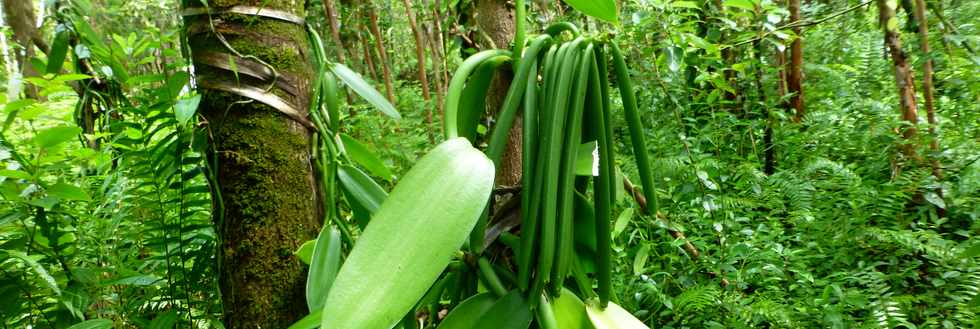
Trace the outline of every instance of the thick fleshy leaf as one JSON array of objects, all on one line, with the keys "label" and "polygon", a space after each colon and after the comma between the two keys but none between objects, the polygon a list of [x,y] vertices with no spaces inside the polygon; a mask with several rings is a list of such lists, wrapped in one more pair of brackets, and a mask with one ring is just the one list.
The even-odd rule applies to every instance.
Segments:
[{"label": "thick fleshy leaf", "polygon": [[[368,329],[391,328],[411,309],[437,279],[468,236],[489,200],[494,180],[494,167],[491,161],[464,138],[455,138],[442,143],[420,159],[398,184],[375,214],[347,258],[330,291],[323,312],[322,327],[334,329]],[[432,200],[437,195],[441,200]]]},{"label": "thick fleshy leaf", "polygon": [[389,101],[378,91],[363,79],[363,77],[349,68],[339,63],[334,63],[331,67],[331,71],[351,89],[383,113],[395,119],[400,119],[401,115]]},{"label": "thick fleshy leaf", "polygon": [[564,288],[560,297],[554,299],[551,304],[554,311],[555,317],[558,323],[558,327],[562,329],[594,329],[587,313],[585,304],[572,292]]},{"label": "thick fleshy leaf", "polygon": [[487,312],[496,303],[497,299],[492,293],[482,293],[471,297],[467,299],[454,308],[439,325],[437,329],[470,329],[474,327]]},{"label": "thick fleshy leaf", "polygon": [[335,228],[331,226],[325,226],[321,231],[316,241],[307,279],[306,292],[306,296],[308,308],[312,311],[320,310],[323,306],[325,302],[329,291],[340,268],[341,262],[341,246],[342,244],[340,232]]},{"label": "thick fleshy leaf", "polygon": [[313,248],[316,247],[316,239],[315,239],[304,242],[292,253],[304,264],[309,265],[313,262]]},{"label": "thick fleshy leaf", "polygon": [[364,228],[370,220],[372,215],[376,212],[387,197],[387,194],[381,186],[364,173],[355,167],[344,165],[338,166],[338,176],[342,188],[353,211],[354,216],[361,228]]},{"label": "thick fleshy leaf", "polygon": [[294,255],[298,258],[304,263],[308,265],[312,264],[312,258],[314,250],[316,243],[316,239],[312,239],[314,240],[309,240],[305,242],[295,251],[294,250]]},{"label": "thick fleshy leaf", "polygon": [[616,0],[565,0],[566,3],[584,14],[612,23],[618,23],[618,10]]},{"label": "thick fleshy leaf", "polygon": [[393,174],[380,158],[366,146],[351,136],[341,133],[339,138],[343,144],[344,148],[353,161],[361,165],[371,173],[389,182],[393,180]]},{"label": "thick fleshy leaf", "polygon": [[500,298],[481,318],[481,320],[472,328],[477,329],[527,329],[533,317],[529,304],[519,291],[515,290]]},{"label": "thick fleshy leaf", "polygon": [[322,320],[322,310],[316,310],[311,313],[295,323],[289,326],[288,329],[312,329],[319,328]]},{"label": "thick fleshy leaf", "polygon": [[650,329],[644,324],[623,308],[610,301],[605,309],[601,309],[598,303],[590,303],[585,306],[589,317],[593,325],[597,329]]},{"label": "thick fleshy leaf", "polygon": [[195,95],[191,97],[178,100],[175,105],[175,113],[176,119],[180,125],[185,125],[193,116],[196,112],[199,104],[201,100],[201,95]]}]

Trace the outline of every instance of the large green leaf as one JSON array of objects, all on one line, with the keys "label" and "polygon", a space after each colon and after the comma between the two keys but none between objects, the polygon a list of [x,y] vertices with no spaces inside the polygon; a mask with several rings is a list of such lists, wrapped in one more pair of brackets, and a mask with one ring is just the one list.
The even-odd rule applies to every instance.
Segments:
[{"label": "large green leaf", "polygon": [[454,308],[439,325],[437,329],[469,329],[474,327],[487,312],[496,303],[497,299],[493,294],[488,292],[475,295],[467,299]]},{"label": "large green leaf", "polygon": [[368,329],[391,328],[408,312],[438,278],[469,234],[485,207],[493,186],[494,168],[491,161],[464,138],[455,138],[442,143],[421,159],[402,179],[375,214],[347,258],[330,291],[323,312],[323,321],[321,327],[335,329]]},{"label": "large green leaf", "polygon": [[648,327],[623,308],[613,302],[609,302],[607,307],[603,309],[596,303],[590,303],[586,305],[586,310],[591,321],[596,329],[649,329]]},{"label": "large green leaf", "polygon": [[359,141],[348,135],[341,133],[340,138],[347,153],[355,163],[356,162],[373,174],[389,182],[393,180],[393,175],[390,170],[377,155]]},{"label": "large green leaf", "polygon": [[481,318],[481,320],[472,328],[477,329],[527,329],[530,325],[533,315],[527,300],[523,297],[521,292],[515,290],[500,298]]},{"label": "large green leaf", "polygon": [[107,329],[112,328],[113,324],[112,320],[102,319],[92,319],[75,324],[67,329]]},{"label": "large green leaf", "polygon": [[180,125],[185,125],[194,115],[197,111],[199,104],[201,100],[201,95],[195,95],[189,98],[184,98],[177,101],[174,107],[175,109],[175,115],[176,119]]},{"label": "large green leaf", "polygon": [[551,305],[554,311],[555,317],[558,323],[558,327],[562,329],[594,329],[587,313],[585,304],[569,290],[563,288],[563,292],[559,297],[554,299]]},{"label": "large green leaf", "polygon": [[341,264],[341,247],[342,243],[340,233],[337,229],[331,226],[325,226],[321,231],[316,242],[307,279],[306,292],[307,303],[309,310],[313,311],[320,310],[326,301],[327,295],[335,279]]},{"label": "large green leaf", "polygon": [[43,148],[50,148],[74,139],[82,132],[81,128],[70,126],[57,126],[40,131],[34,137],[34,142],[39,146]]},{"label": "large green leaf", "polygon": [[289,326],[288,329],[310,329],[319,328],[322,320],[322,310],[316,310],[311,313],[295,323]]},{"label": "large green leaf", "polygon": [[566,3],[584,14],[612,23],[618,23],[618,8],[615,0],[565,0]]},{"label": "large green leaf", "polygon": [[338,167],[338,177],[342,188],[353,211],[353,215],[363,229],[370,220],[371,216],[376,212],[387,197],[387,193],[372,179],[354,166],[342,165]]},{"label": "large green leaf", "polygon": [[90,196],[82,189],[76,186],[63,182],[59,182],[47,188],[47,192],[51,195],[59,198],[63,200],[92,201],[91,200]]},{"label": "large green leaf", "polygon": [[348,86],[355,92],[383,113],[395,119],[400,119],[401,115],[394,107],[384,96],[368,83],[364,80],[362,76],[344,65],[335,62],[331,67],[331,71]]}]

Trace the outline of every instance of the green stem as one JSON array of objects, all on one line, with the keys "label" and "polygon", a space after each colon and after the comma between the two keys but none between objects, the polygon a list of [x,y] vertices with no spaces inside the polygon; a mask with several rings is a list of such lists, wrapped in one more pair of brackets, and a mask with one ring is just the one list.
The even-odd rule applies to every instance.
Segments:
[{"label": "green stem", "polygon": [[526,8],[524,0],[514,0],[515,6],[515,36],[513,50],[513,56],[515,59],[513,64],[515,69],[519,68],[520,61],[518,60],[522,57],[522,53],[526,37]]}]

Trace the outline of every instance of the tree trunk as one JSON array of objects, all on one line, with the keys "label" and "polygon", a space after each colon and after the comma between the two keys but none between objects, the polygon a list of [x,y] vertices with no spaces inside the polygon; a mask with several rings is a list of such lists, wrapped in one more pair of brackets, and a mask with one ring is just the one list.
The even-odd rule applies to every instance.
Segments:
[{"label": "tree trunk", "polygon": [[890,7],[887,0],[877,0],[880,21],[884,34],[884,40],[893,61],[895,80],[899,96],[902,119],[910,124],[901,131],[906,143],[902,148],[905,155],[913,160],[918,158],[913,139],[915,138],[917,133],[916,124],[918,120],[913,73],[907,61],[906,55],[902,48],[895,12],[895,8]]},{"label": "tree trunk", "polygon": [[[796,37],[791,45],[791,52],[790,65],[788,74],[787,87],[789,93],[792,93],[789,100],[789,107],[794,110],[793,122],[801,122],[805,114],[803,95],[802,82],[803,76],[802,72],[803,60],[802,31],[801,27],[797,26],[792,29]],[[800,8],[800,0],[789,0],[790,21],[789,24],[797,24],[801,21]]]},{"label": "tree trunk", "polygon": [[367,8],[369,15],[371,27],[371,31],[375,40],[376,49],[380,58],[383,75],[386,91],[386,96],[390,102],[395,103],[394,93],[393,91],[390,65],[384,45],[382,35],[378,23],[378,17],[375,9],[371,3],[367,4]]},{"label": "tree trunk", "polygon": [[[476,20],[478,28],[488,36],[489,40],[481,44],[481,48],[488,49],[495,46],[499,48],[508,47],[515,34],[514,13],[509,6],[507,0],[477,0],[476,5]],[[497,172],[496,184],[503,186],[516,186],[521,182],[522,164],[522,119],[519,115],[515,120],[509,135],[507,145]],[[512,73],[504,69],[495,76],[488,91],[486,102],[490,115],[495,116],[502,104],[512,79]]]},{"label": "tree trunk", "polygon": [[329,24],[329,29],[336,48],[337,49],[336,53],[338,57],[338,62],[347,64],[344,52],[345,47],[339,33],[340,26],[336,9],[333,5],[333,0],[322,0],[325,14],[327,16]]},{"label": "tree trunk", "polygon": [[[923,67],[923,78],[922,85],[925,109],[927,115],[928,131],[931,138],[930,143],[931,159],[930,163],[933,176],[938,180],[943,180],[943,175],[940,163],[936,155],[941,151],[939,143],[939,137],[936,129],[938,124],[937,120],[935,116],[933,86],[933,62],[929,44],[928,29],[928,21],[925,15],[925,9],[926,5],[924,0],[915,0],[915,18],[918,22],[918,33],[921,52],[924,58]],[[944,208],[936,207],[938,217],[945,217],[946,213]],[[944,193],[942,187],[938,187],[935,191],[940,198],[944,198]]]},{"label": "tree trunk", "polygon": [[407,16],[416,44],[416,53],[418,76],[426,106],[426,118],[428,126],[428,135],[430,142],[434,144],[435,138],[433,123],[433,114],[429,87],[426,69],[425,41],[421,31],[418,26],[412,4],[412,0],[403,0]]},{"label": "tree trunk", "polygon": [[[29,60],[34,57],[34,43],[41,45],[44,43],[40,36],[36,27],[36,17],[34,13],[33,1],[19,0],[3,0],[3,11],[5,23],[11,28],[12,32],[13,41],[22,47],[22,49],[15,50],[15,59],[19,66],[19,73],[25,78],[39,75]],[[22,84],[27,97],[36,99],[38,96],[36,87],[31,84]],[[45,48],[41,51],[47,51]]]},{"label": "tree trunk", "polygon": [[378,70],[374,60],[374,57],[371,44],[369,38],[366,38],[359,34],[359,38],[363,49],[363,56],[365,59],[366,64],[369,70],[370,76],[373,80],[377,81],[379,79]]},{"label": "tree trunk", "polygon": [[[934,154],[940,152],[939,142],[939,138],[936,131],[937,121],[935,116],[933,86],[933,62],[929,45],[928,28],[928,21],[925,16],[925,7],[926,5],[924,0],[915,0],[915,18],[918,22],[918,31],[920,47],[924,60],[923,65],[922,90],[927,119],[929,126],[928,130],[931,136],[930,149]],[[931,164],[934,176],[938,179],[942,179],[943,174],[938,159],[933,158]]]},{"label": "tree trunk", "polygon": [[[187,17],[188,33],[189,46],[194,54],[196,80],[203,97],[199,110],[205,117],[212,141],[210,154],[213,158],[219,188],[213,195],[224,206],[216,208],[215,217],[219,240],[220,285],[225,314],[225,325],[230,328],[284,328],[308,313],[305,306],[306,267],[292,254],[303,242],[315,238],[322,222],[323,211],[315,178],[310,151],[312,131],[305,117],[291,117],[281,113],[289,108],[304,114],[309,106],[313,68],[309,61],[311,50],[304,24],[266,17],[226,13],[213,13],[211,22],[215,25],[212,30],[205,15]],[[274,68],[279,76],[262,79],[242,74],[238,80],[232,71],[222,69],[222,64],[234,59],[239,67],[264,67],[249,56],[258,58]],[[303,17],[307,14],[300,1],[270,0],[264,2],[264,9]],[[226,6],[252,4],[251,0],[225,0],[212,3],[211,11],[217,12]],[[269,98],[277,99],[288,106],[272,107]],[[215,36],[218,30],[233,51]],[[271,81],[277,81],[274,89],[264,92]],[[252,94],[244,93],[242,89],[250,89]],[[233,56],[235,51],[246,57]]]},{"label": "tree trunk", "polygon": [[772,140],[772,124],[766,99],[765,89],[762,80],[763,75],[762,64],[763,53],[761,40],[756,40],[753,44],[753,48],[755,52],[755,83],[758,95],[758,104],[761,104],[760,109],[760,114],[765,123],[763,135],[763,172],[768,175],[773,174],[775,169],[775,151]]},{"label": "tree trunk", "polygon": [[[441,1],[437,0],[432,8],[432,19],[431,30],[429,30],[429,47],[433,60],[435,73],[436,99],[437,117],[442,117],[444,110],[444,97],[447,87],[445,83],[448,79],[448,74],[445,73],[444,64],[444,56],[443,51],[444,49],[442,35],[443,32],[441,22],[442,16],[440,15],[439,6],[441,6]],[[429,7],[429,1],[423,0],[423,7]]]}]

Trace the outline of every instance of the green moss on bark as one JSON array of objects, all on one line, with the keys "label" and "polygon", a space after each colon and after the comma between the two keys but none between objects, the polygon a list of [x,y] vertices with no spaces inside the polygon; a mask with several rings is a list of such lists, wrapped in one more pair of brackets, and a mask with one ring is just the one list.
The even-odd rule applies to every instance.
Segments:
[{"label": "green moss on bark", "polygon": [[284,327],[305,315],[304,289],[306,277],[305,268],[291,253],[304,241],[314,238],[319,229],[319,213],[309,155],[309,132],[294,122],[285,119],[272,109],[258,103],[237,104],[223,110],[239,97],[219,92],[210,92],[205,99],[206,111],[216,143],[214,147],[219,159],[219,181],[225,206],[224,223],[220,229],[223,239],[221,248],[224,270],[220,281],[226,308],[226,324],[233,328],[250,327],[275,328]]}]

